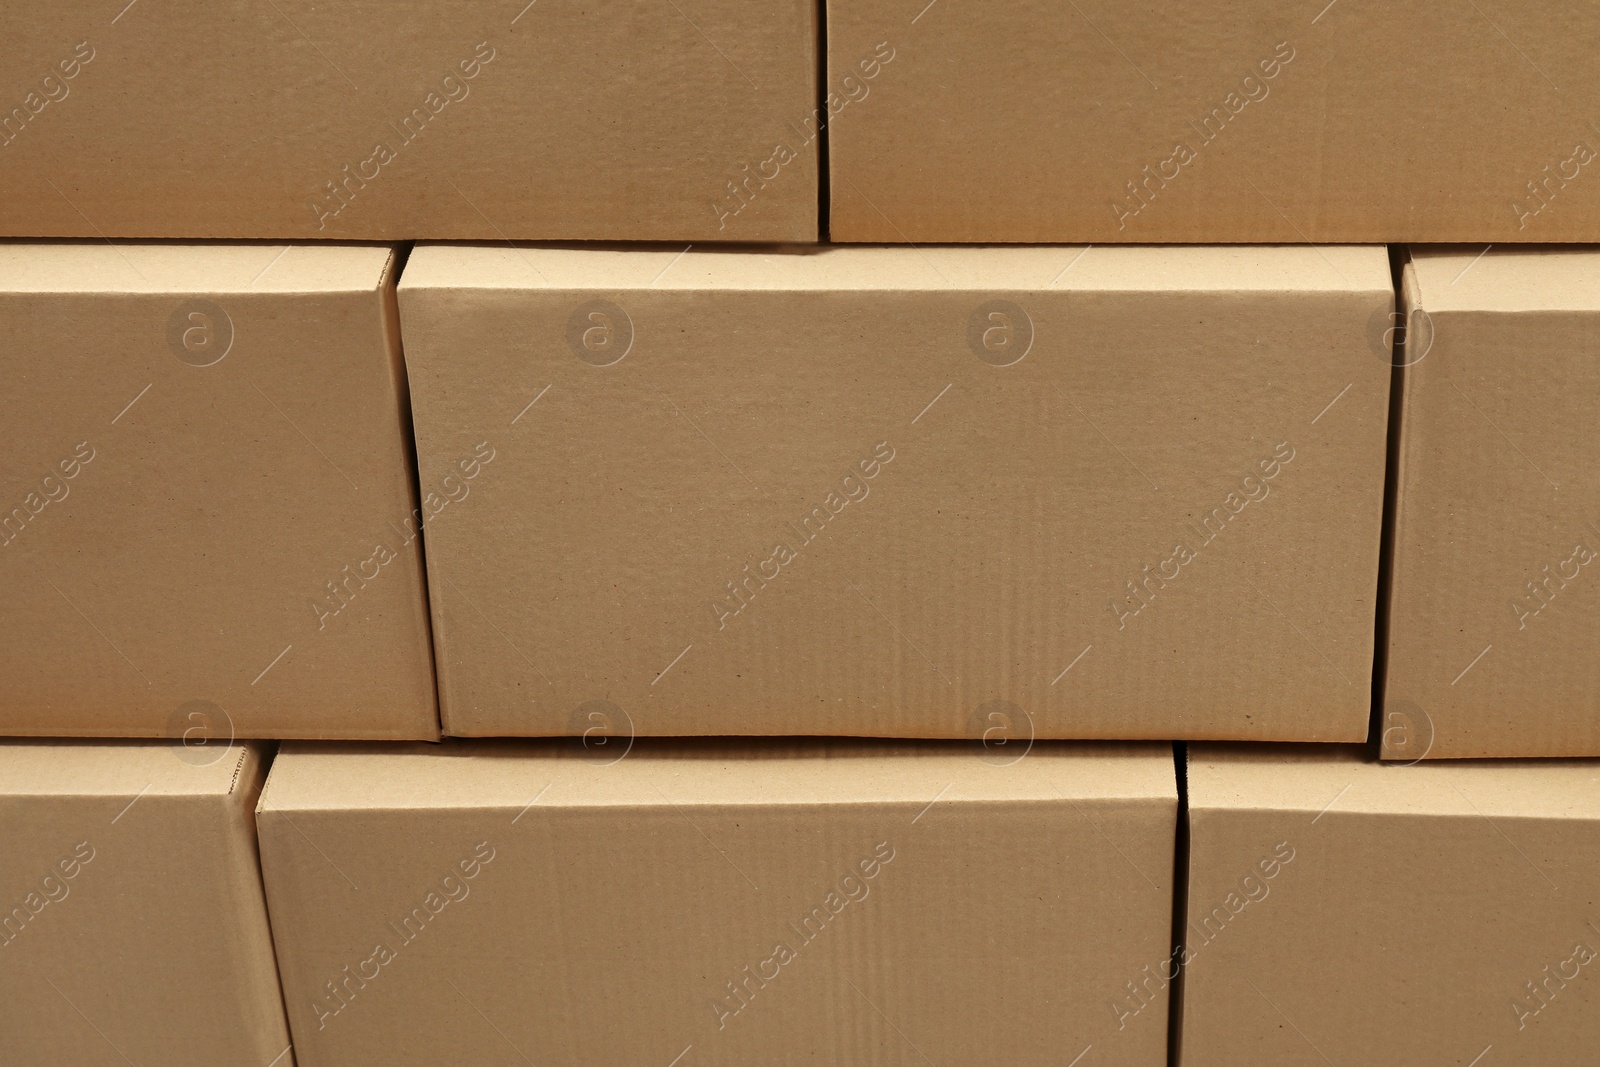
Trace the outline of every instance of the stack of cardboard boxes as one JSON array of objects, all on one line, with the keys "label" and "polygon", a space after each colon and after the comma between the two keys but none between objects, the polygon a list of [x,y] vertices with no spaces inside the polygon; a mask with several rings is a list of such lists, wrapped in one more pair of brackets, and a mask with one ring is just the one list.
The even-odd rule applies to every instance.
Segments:
[{"label": "stack of cardboard boxes", "polygon": [[664,5],[217,3],[200,10],[72,1],[0,14],[0,682],[0,1062],[10,1065],[871,1065],[1583,1064],[1600,1031],[1600,573],[1600,252],[1600,191],[1595,19],[1511,2],[1453,11],[1208,3],[1179,12],[1013,0],[1001,4],[684,0]]}]

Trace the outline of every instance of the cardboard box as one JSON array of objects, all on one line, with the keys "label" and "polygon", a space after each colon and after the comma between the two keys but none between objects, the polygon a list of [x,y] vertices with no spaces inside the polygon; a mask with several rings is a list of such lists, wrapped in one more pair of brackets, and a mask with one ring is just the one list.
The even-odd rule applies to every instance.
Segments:
[{"label": "cardboard box", "polygon": [[1498,248],[1490,251],[1417,249],[1404,275],[1407,331],[1383,723],[1383,752],[1387,758],[1600,755],[1600,564],[1600,477],[1591,460],[1600,440],[1600,251]]},{"label": "cardboard box", "polygon": [[0,743],[0,994],[8,1019],[0,1031],[0,1061],[11,1067],[56,1067],[63,1064],[159,1063],[173,1067],[293,1067],[262,887],[252,814],[266,772],[259,746],[218,744],[199,749],[145,742],[10,742]]},{"label": "cardboard box", "polygon": [[0,487],[1,673],[6,685],[0,733],[14,735],[172,737],[198,741],[239,737],[434,738],[437,721],[393,284],[399,261],[387,247],[148,244],[0,243],[0,320],[7,330],[0,366],[8,387],[0,408]]},{"label": "cardboard box", "polygon": [[399,286],[424,495],[445,511],[429,525],[429,565],[445,732],[458,735],[755,734],[1364,740],[1367,732],[1389,381],[1392,281],[1382,248],[969,249],[835,248],[790,255],[419,246]]},{"label": "cardboard box", "polygon": [[857,242],[1503,242],[1600,240],[1600,91],[1591,75],[1600,26],[1587,10],[1512,0],[1461,5],[1211,0],[1187,5],[1012,0],[980,5],[879,0],[828,0],[827,88],[832,240]]},{"label": "cardboard box", "polygon": [[818,17],[812,2],[789,0],[755,6],[736,0],[683,0],[642,6],[623,0],[577,5],[430,0],[399,5],[378,0],[320,4],[307,0],[121,5],[66,0],[32,11],[8,6],[0,21],[0,236],[404,240],[419,238],[723,241],[817,241],[819,210]]},{"label": "cardboard box", "polygon": [[1106,1006],[1118,986],[1169,948],[1177,794],[1167,746],[1034,746],[1030,752],[938,743],[639,742],[629,750],[562,742],[466,742],[431,747],[286,745],[258,807],[263,867],[300,1067],[490,1062],[744,1065],[970,1063],[1060,1065],[1092,1045],[1096,1062],[1132,1067],[1166,1064],[1166,1003],[1120,1032]]},{"label": "cardboard box", "polygon": [[1600,1031],[1600,986],[1590,972],[1600,965],[1600,917],[1594,889],[1600,882],[1600,764],[1589,762],[1430,763],[1407,767],[1380,764],[1356,748],[1196,745],[1188,750],[1189,857],[1179,1057],[1180,1067],[1235,1067],[1240,1064],[1446,1063],[1532,1067],[1589,1062]]}]

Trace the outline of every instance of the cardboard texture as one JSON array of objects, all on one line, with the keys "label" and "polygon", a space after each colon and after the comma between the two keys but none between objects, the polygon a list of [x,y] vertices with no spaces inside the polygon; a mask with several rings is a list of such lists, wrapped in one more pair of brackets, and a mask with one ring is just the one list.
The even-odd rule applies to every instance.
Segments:
[{"label": "cardboard texture", "polygon": [[1600,477],[1591,461],[1600,431],[1600,251],[1501,248],[1459,250],[1417,249],[1404,275],[1407,330],[1382,747],[1387,758],[1600,755],[1600,578]]},{"label": "cardboard texture", "polygon": [[252,814],[266,771],[259,746],[215,744],[202,749],[145,742],[8,742],[0,743],[0,988],[8,1022],[0,1028],[0,1061],[11,1067],[129,1063],[197,1067],[293,1067],[260,876]]},{"label": "cardboard texture", "polygon": [[1600,987],[1592,973],[1600,964],[1600,763],[1575,761],[1379,764],[1355,748],[1196,745],[1188,753],[1190,847],[1180,1066],[1472,1063],[1528,1067],[1590,1062],[1600,1030]]},{"label": "cardboard texture", "polygon": [[[1590,75],[1600,43],[1600,24],[1587,9],[1521,0],[1475,0],[1470,4],[1279,3],[1275,0],[1133,5],[1107,0],[1014,0],[978,5],[829,0],[827,6],[831,239],[856,242],[1475,242],[1600,240],[1599,87]],[[870,80],[863,65],[886,42],[894,57]]]},{"label": "cardboard texture", "polygon": [[6,680],[0,734],[59,736],[167,736],[196,741],[230,737],[434,738],[437,721],[393,289],[397,257],[386,247],[149,244],[0,243],[0,319],[7,329],[0,365],[7,384],[1,406],[0,572],[7,595],[0,599],[0,676]]},{"label": "cardboard texture", "polygon": [[638,742],[631,751],[566,742],[447,742],[437,747],[285,745],[258,808],[263,864],[298,1062],[303,1067],[489,1062],[743,1065],[976,1063],[1061,1064],[1092,1044],[1097,1063],[1143,1067],[1166,1064],[1166,1003],[1120,1032],[1106,1006],[1117,987],[1169,947],[1177,789],[1167,746],[1035,746],[1028,754],[952,744]]},{"label": "cardboard texture", "polygon": [[1382,248],[828,249],[806,254],[420,246],[411,257],[399,292],[415,415],[445,732],[460,735],[804,734],[908,736],[1364,740],[1367,730],[1389,381],[1392,281]]},{"label": "cardboard texture", "polygon": [[313,2],[228,0],[178,6],[64,1],[29,10],[7,5],[0,18],[0,236],[406,240],[414,238],[729,241],[817,241],[819,208],[818,19],[814,4],[796,0],[753,5],[735,0],[683,0],[643,6],[620,0],[578,6],[510,1],[490,6],[465,0]]}]

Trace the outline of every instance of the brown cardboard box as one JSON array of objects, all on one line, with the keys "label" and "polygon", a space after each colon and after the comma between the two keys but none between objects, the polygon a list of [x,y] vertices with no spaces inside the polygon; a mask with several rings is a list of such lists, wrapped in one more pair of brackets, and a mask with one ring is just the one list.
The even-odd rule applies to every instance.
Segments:
[{"label": "brown cardboard box", "polygon": [[577,5],[511,0],[489,6],[472,0],[351,0],[331,5],[302,0],[233,0],[175,5],[60,0],[30,9],[5,5],[0,21],[0,235],[381,240],[421,238],[730,241],[816,241],[819,216],[818,17],[810,1],[681,0],[643,6],[622,0]]},{"label": "brown cardboard box", "polygon": [[466,742],[407,747],[290,745],[276,763],[258,811],[265,878],[300,1067],[508,1063],[749,1065],[983,1063],[1061,1066],[1092,1047],[1095,1064],[1152,1067],[1166,1064],[1166,1001],[1120,1031],[1106,1006],[1117,988],[1170,946],[1176,786],[1168,747],[1035,745],[1031,751],[938,743],[638,742],[631,750],[569,742]]},{"label": "brown cardboard box", "polygon": [[831,237],[836,241],[991,242],[1203,242],[1600,241],[1600,85],[1592,76],[1600,29],[1591,9],[1526,0],[1474,0],[1469,4],[1379,4],[1333,0],[1129,4],[1108,0],[1012,0],[977,5],[923,0],[829,0],[827,23]]},{"label": "brown cardboard box", "polygon": [[1354,747],[1199,746],[1188,753],[1190,843],[1179,1059],[1180,1067],[1235,1067],[1239,1065],[1434,1064],[1525,1067],[1589,1063],[1600,1029],[1600,909],[1600,764],[1585,762],[1379,764]]},{"label": "brown cardboard box", "polygon": [[1392,281],[1382,248],[959,249],[839,248],[780,255],[419,246],[399,287],[424,494],[442,511],[427,528],[444,729],[455,735],[765,734],[1362,740],[1367,734],[1389,378]]},{"label": "brown cardboard box", "polygon": [[0,407],[0,450],[6,457],[0,499],[0,677],[6,680],[0,734],[75,736],[433,738],[437,722],[393,290],[398,260],[386,247],[149,244],[0,243],[0,372],[8,383]]},{"label": "brown cardboard box", "polygon": [[262,888],[252,814],[266,771],[259,746],[214,744],[203,748],[140,742],[10,742],[0,743],[0,992],[7,1022],[0,1029],[0,1061],[11,1067],[157,1063],[174,1067],[293,1067]]},{"label": "brown cardboard box", "polygon": [[1382,740],[1387,758],[1600,755],[1600,563],[1600,478],[1592,459],[1600,438],[1600,254],[1592,250],[1508,249],[1416,250],[1404,276],[1408,329]]}]

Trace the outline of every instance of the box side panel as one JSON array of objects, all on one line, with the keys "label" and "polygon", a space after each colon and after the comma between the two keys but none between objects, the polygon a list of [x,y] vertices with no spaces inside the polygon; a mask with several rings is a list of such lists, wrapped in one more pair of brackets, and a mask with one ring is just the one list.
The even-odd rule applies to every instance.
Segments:
[{"label": "box side panel", "polygon": [[0,563],[18,576],[0,608],[0,620],[15,637],[0,654],[12,692],[0,724],[7,733],[55,736],[177,736],[197,711],[213,723],[215,736],[433,737],[436,731],[418,562],[392,360],[378,291],[310,294],[39,294],[2,297],[15,342],[8,362],[15,385],[5,404],[5,440],[16,460],[6,481]]},{"label": "box side panel", "polygon": [[482,474],[436,518],[429,545],[446,732],[474,735],[584,733],[599,714],[613,731],[646,734],[794,733],[979,737],[998,712],[1037,737],[1365,739],[1390,369],[1379,345],[1393,305],[1386,294],[913,293],[531,292],[442,289],[402,293],[424,487],[480,455]]}]

